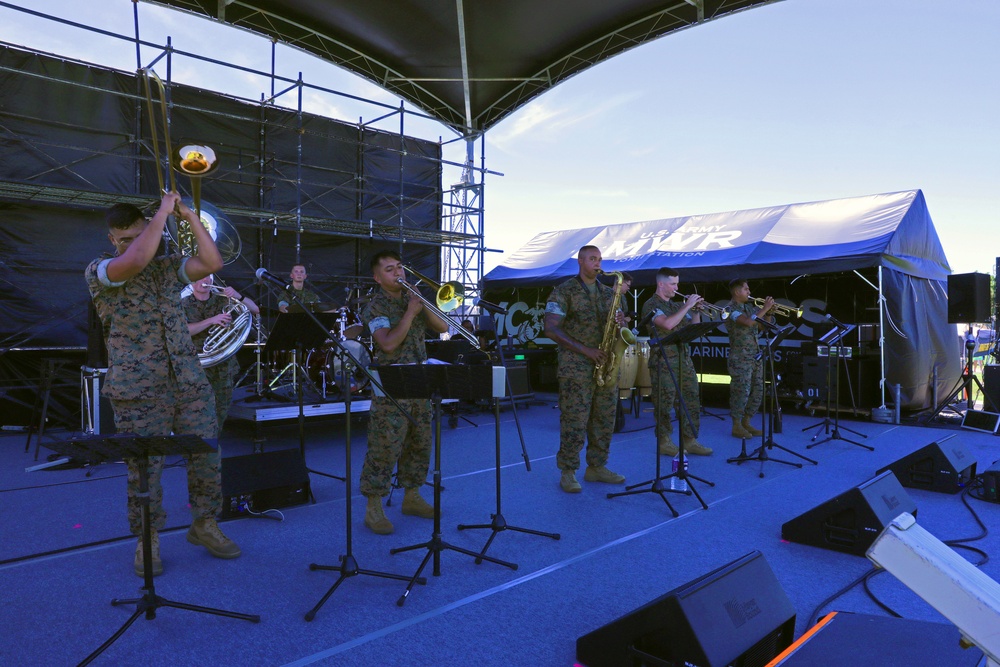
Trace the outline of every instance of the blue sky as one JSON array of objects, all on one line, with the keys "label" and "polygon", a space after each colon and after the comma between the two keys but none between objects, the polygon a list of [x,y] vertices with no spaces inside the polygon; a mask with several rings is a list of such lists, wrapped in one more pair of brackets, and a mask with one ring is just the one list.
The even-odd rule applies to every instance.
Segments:
[{"label": "blue sky", "polygon": [[[539,231],[593,226],[921,188],[953,270],[991,272],[1000,250],[997,229],[1000,224],[1000,45],[1000,4],[994,0],[971,0],[955,5],[928,0],[786,0],[687,30],[629,51],[565,82],[508,117],[486,135],[486,164],[505,176],[487,178],[485,245],[512,253]],[[139,3],[142,38],[159,43],[171,35],[175,47],[265,70],[270,68],[270,44],[251,34]],[[126,44],[62,29],[0,7],[0,40],[127,69],[134,69],[134,51]],[[132,33],[132,0],[11,0],[17,4],[126,34]],[[343,71],[289,48],[278,48],[278,73],[294,78],[300,70],[307,81],[396,104],[398,100]],[[270,88],[265,80],[177,60],[173,79],[255,99]],[[376,112],[330,96],[315,95],[306,101],[308,110],[352,122]],[[413,123],[407,131],[428,138],[453,136],[434,123]],[[486,270],[504,261],[500,253],[487,254]]]}]

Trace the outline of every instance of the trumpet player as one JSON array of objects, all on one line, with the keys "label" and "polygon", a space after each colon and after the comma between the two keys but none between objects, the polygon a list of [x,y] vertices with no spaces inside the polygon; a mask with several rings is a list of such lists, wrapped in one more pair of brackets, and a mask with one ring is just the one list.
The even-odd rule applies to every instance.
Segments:
[{"label": "trumpet player", "polygon": [[[544,317],[545,335],[558,344],[557,358],[559,387],[560,441],[556,462],[561,471],[560,486],[565,493],[578,493],[583,490],[575,474],[580,466],[580,454],[586,438],[586,462],[585,481],[622,485],[626,478],[606,468],[615,418],[615,402],[618,394],[617,387],[612,382],[599,387],[594,377],[596,364],[605,364],[609,359],[601,347],[603,334],[615,296],[613,288],[599,282],[597,278],[601,270],[602,254],[596,246],[588,245],[578,251],[579,274],[554,288],[548,299]],[[619,311],[614,315],[619,326],[623,325],[623,314]]]},{"label": "trumpet player", "polygon": [[[191,294],[182,299],[182,305],[188,324],[188,330],[192,337],[196,350],[201,348],[211,329],[216,326],[226,327],[231,325],[232,317],[227,311],[231,301],[242,302],[253,316],[259,315],[260,311],[256,303],[230,286],[222,287],[214,285],[214,275],[208,275],[204,279],[193,282]],[[221,432],[232,401],[233,387],[233,380],[239,369],[235,354],[224,362],[205,368],[206,375],[212,388],[216,401],[216,412],[219,434]]]},{"label": "trumpet player", "polygon": [[[201,280],[222,267],[222,258],[213,240],[194,212],[182,202],[179,194],[172,191],[163,195],[158,209],[148,221],[138,207],[120,202],[107,210],[108,238],[117,252],[94,259],[85,270],[85,280],[107,336],[109,367],[103,392],[111,401],[118,432],[144,436],[166,436],[172,433],[196,435],[215,445],[218,430],[213,393],[197,356],[178,295],[184,285]],[[205,546],[212,555],[223,559],[240,557],[240,548],[220,531],[215,519],[221,508],[220,454],[217,447],[212,453],[193,455],[187,461],[188,494],[193,520],[187,539],[189,543]],[[161,479],[163,457],[148,458],[148,491],[152,538],[150,553],[154,576],[163,572],[158,533],[165,525]],[[177,253],[157,256],[167,217],[173,213],[189,223],[198,248],[190,258]],[[127,516],[131,533],[140,536],[142,523],[138,459],[127,459]],[[142,537],[138,538],[133,568],[137,576],[144,576]]]},{"label": "trumpet player", "polygon": [[[431,450],[431,403],[429,399],[399,399],[399,403],[419,424],[415,427],[387,398],[375,396],[372,400],[369,415],[367,452],[360,479],[360,490],[367,500],[364,523],[373,532],[380,535],[393,533],[394,526],[385,515],[381,499],[389,494],[392,470],[397,467],[397,479],[404,489],[401,513],[431,519],[435,516],[433,508],[418,492],[427,479]],[[379,288],[362,312],[362,320],[372,336],[377,364],[412,364],[426,361],[425,333],[428,329],[439,334],[448,330],[448,324],[436,313],[425,307],[423,301],[401,286],[406,277],[402,260],[396,252],[389,250],[376,253],[371,260],[373,277]]]},{"label": "trumpet player", "polygon": [[[710,455],[713,450],[701,444],[696,437],[700,429],[700,403],[698,379],[691,357],[689,343],[661,346],[662,356],[658,350],[651,352],[649,362],[658,447],[660,455],[676,456],[679,450],[672,438],[671,410],[677,397],[677,388],[674,383],[675,376],[681,388],[681,397],[687,413],[678,409],[685,454]],[[701,321],[699,305],[704,302],[700,295],[692,294],[685,297],[683,302],[671,301],[678,291],[679,273],[671,268],[663,267],[656,274],[656,293],[643,304],[641,322],[651,318],[649,327],[651,338]]]},{"label": "trumpet player", "polygon": [[759,307],[751,301],[751,292],[747,281],[740,277],[729,282],[731,298],[728,308],[730,313],[727,323],[730,346],[727,364],[731,378],[730,387],[730,407],[732,423],[732,436],[743,439],[762,435],[762,431],[753,426],[752,419],[761,405],[763,393],[763,361],[756,358],[759,351],[758,338],[759,330],[765,326],[756,320],[775,321],[771,311],[776,304],[771,296],[765,298]]}]

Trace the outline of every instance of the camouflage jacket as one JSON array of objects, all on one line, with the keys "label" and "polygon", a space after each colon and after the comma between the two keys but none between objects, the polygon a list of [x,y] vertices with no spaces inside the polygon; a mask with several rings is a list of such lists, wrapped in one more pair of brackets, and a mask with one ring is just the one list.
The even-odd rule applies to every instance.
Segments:
[{"label": "camouflage jacket", "polygon": [[113,283],[107,278],[106,267],[114,256],[105,255],[92,261],[85,271],[85,277],[96,310],[101,319],[105,332],[109,362],[109,367],[103,391],[106,397],[121,400],[151,399],[167,395],[169,388],[181,393],[198,392],[210,393],[211,389],[198,359],[181,305],[180,290],[189,282],[184,271],[185,257],[175,254],[156,257],[137,275],[121,283]]},{"label": "camouflage jacket", "polygon": [[756,324],[747,326],[737,322],[736,318],[740,315],[751,317],[756,313],[757,309],[755,305],[748,302],[741,305],[732,301],[726,306],[730,312],[726,325],[729,337],[730,345],[729,357],[754,357],[759,352],[758,335],[758,328]]},{"label": "camouflage jacket", "polygon": [[[397,325],[402,318],[412,295],[407,292],[397,299],[391,296],[381,287],[362,312],[362,322],[371,334],[382,328],[391,328]],[[375,363],[391,364],[420,363],[428,359],[424,340],[426,333],[426,320],[422,311],[413,321],[402,343],[394,350],[388,353],[380,349],[376,343],[374,347]]]},{"label": "camouflage jacket", "polygon": [[[681,310],[684,302],[666,300],[655,294],[644,303],[641,313],[641,319],[645,319],[646,315],[653,311],[657,312],[654,318],[661,314],[669,316]],[[665,333],[650,320],[648,327],[650,338],[661,338]],[[678,351],[678,345],[664,345],[663,349],[668,358],[676,358]],[[657,367],[660,362],[660,356],[657,350],[653,349],[650,354],[649,367]],[[676,331],[692,323],[692,317],[689,310],[679,325],[670,331]],[[685,355],[690,354],[689,343],[681,343],[680,352]]]},{"label": "camouflage jacket", "polygon": [[[586,346],[594,348],[600,347],[614,295],[612,288],[599,282],[595,282],[596,288],[593,292],[586,287],[579,277],[575,276],[555,287],[549,296],[546,306],[546,314],[556,314],[563,318],[560,325],[565,333]],[[563,377],[590,377],[594,371],[594,362],[582,354],[560,345],[557,352],[558,358],[558,376]]]},{"label": "camouflage jacket", "polygon": [[279,306],[283,305],[287,306],[292,305],[297,305],[292,295],[297,296],[302,303],[313,303],[321,301],[316,293],[305,288],[298,290],[293,288],[282,291],[279,300]]}]

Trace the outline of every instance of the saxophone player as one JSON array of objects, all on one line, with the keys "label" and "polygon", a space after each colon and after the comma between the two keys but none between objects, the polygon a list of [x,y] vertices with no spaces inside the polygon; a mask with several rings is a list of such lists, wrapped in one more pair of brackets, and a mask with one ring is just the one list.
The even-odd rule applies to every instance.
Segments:
[{"label": "saxophone player", "polygon": [[[580,454],[586,438],[586,462],[585,481],[622,485],[626,478],[607,468],[618,391],[616,383],[608,382],[601,387],[595,379],[595,367],[608,362],[607,354],[601,348],[602,338],[615,296],[614,289],[597,281],[602,259],[601,250],[589,244],[578,251],[579,273],[554,288],[548,299],[544,317],[544,333],[558,344],[558,364],[560,427],[560,446],[555,460],[561,472],[560,486],[565,493],[580,493],[582,488],[575,475],[580,465]],[[613,316],[620,327],[624,324],[624,315],[618,310]]]},{"label": "saxophone player", "polygon": [[[233,318],[227,311],[231,301],[237,301],[246,306],[249,312],[255,316],[260,314],[259,306],[251,299],[239,293],[231,285],[221,288],[214,285],[214,276],[210,275],[191,284],[191,294],[182,300],[182,304],[188,324],[187,326],[197,349],[201,348],[211,329],[216,326],[230,326]],[[234,355],[227,360],[204,369],[216,399],[216,414],[220,436],[232,401],[234,375],[238,372],[238,364]]]},{"label": "saxophone player", "polygon": [[[697,376],[692,362],[688,342],[678,346],[672,345],[662,346],[663,356],[658,349],[650,352],[649,367],[652,374],[652,397],[655,411],[658,448],[660,455],[674,456],[678,454],[678,448],[672,439],[671,412],[678,394],[673,377],[680,382],[683,402],[687,410],[687,415],[681,419],[681,434],[686,454],[710,455],[712,450],[697,441],[696,436],[700,428],[700,402]],[[649,327],[651,336],[655,337],[686,325],[700,322],[701,315],[697,308],[704,299],[695,293],[687,296],[683,302],[672,301],[679,288],[679,272],[665,266],[656,273],[656,293],[644,303],[642,310],[642,322],[647,321],[647,315],[652,317]],[[671,365],[669,370],[664,363]]]}]

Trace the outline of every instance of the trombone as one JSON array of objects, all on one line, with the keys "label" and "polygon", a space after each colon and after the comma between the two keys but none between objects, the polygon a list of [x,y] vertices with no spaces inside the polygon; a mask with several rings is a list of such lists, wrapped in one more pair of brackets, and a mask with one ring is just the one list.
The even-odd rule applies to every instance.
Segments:
[{"label": "trombone", "polygon": [[[717,316],[722,320],[729,319],[730,313],[728,309],[703,300],[702,302],[698,303],[693,310],[699,312],[710,315]],[[678,293],[675,293],[675,295],[685,300],[691,296]]]},{"label": "trombone", "polygon": [[[801,318],[803,314],[803,308],[795,308],[775,302],[770,310],[773,314],[791,318]],[[765,299],[758,297],[751,297],[750,301],[754,303],[756,307],[760,308],[764,306]]]},{"label": "trombone", "polygon": [[[452,281],[442,284],[436,283],[407,265],[402,267],[418,279],[435,290],[435,302],[431,301],[422,295],[416,287],[406,282],[404,278],[399,278],[397,282],[419,300],[433,313],[446,322],[452,321],[447,313],[461,305],[465,297],[465,291],[464,286],[456,281]],[[478,338],[463,327],[457,326],[457,332],[463,337],[477,350],[482,351]]]}]

